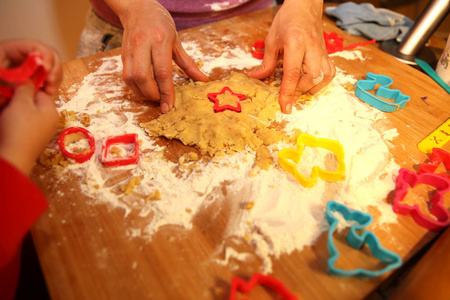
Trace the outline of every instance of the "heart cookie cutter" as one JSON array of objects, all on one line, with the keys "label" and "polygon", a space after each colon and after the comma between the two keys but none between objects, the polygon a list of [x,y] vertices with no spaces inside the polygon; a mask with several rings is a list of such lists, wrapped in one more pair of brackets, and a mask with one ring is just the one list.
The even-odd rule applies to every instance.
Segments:
[{"label": "heart cookie cutter", "polygon": [[450,177],[447,172],[450,170],[450,153],[442,149],[438,148],[433,148],[431,153],[429,157],[429,162],[421,164],[418,173],[419,175],[425,173],[434,173],[441,164],[445,167],[446,171],[446,172],[438,173],[437,174],[444,177],[448,179],[450,179]]},{"label": "heart cookie cutter", "polygon": [[[139,158],[139,150],[138,135],[135,133],[131,134],[127,134],[118,136],[111,136],[104,138],[102,145],[102,154],[101,159],[104,164],[109,167],[129,165],[130,164],[136,164]],[[123,145],[128,144],[133,145],[132,154],[124,156],[112,157],[108,155],[111,149],[115,145]]]},{"label": "heart cookie cutter", "polygon": [[[410,97],[401,93],[399,90],[393,90],[388,87],[394,82],[390,77],[384,75],[380,75],[367,72],[367,76],[366,79],[357,81],[356,85],[355,94],[358,98],[370,105],[382,111],[387,112],[392,112],[400,109],[404,107],[406,103],[410,100]],[[374,89],[376,85],[380,85],[375,95],[367,92]],[[393,100],[395,102],[390,102],[383,99],[382,98]]]},{"label": "heart cookie cutter", "polygon": [[[334,201],[329,201],[326,206],[326,218],[330,226],[328,233],[328,239],[327,244],[330,255],[328,262],[328,273],[335,276],[342,277],[348,277],[355,276],[361,278],[371,278],[379,276],[399,267],[402,263],[401,257],[395,253],[382,247],[377,237],[373,232],[366,230],[360,235],[355,231],[361,230],[367,227],[372,223],[373,219],[371,215],[357,210],[352,210],[344,205]],[[335,267],[335,263],[339,257],[339,253],[333,241],[333,234],[339,222],[334,213],[339,212],[346,221],[352,221],[357,223],[357,225],[352,225],[349,230],[346,237],[347,242],[353,249],[360,249],[365,244],[368,246],[373,256],[387,265],[383,268],[378,270],[371,270],[360,268],[349,270],[345,270]]]},{"label": "heart cookie cutter", "polygon": [[272,289],[277,292],[280,297],[285,300],[297,300],[297,297],[288,290],[282,282],[268,275],[264,275],[259,273],[255,273],[249,281],[247,282],[238,277],[233,277],[229,296],[228,300],[236,300],[236,293],[239,291],[245,294],[249,293],[256,285],[260,284],[268,287]]},{"label": "heart cookie cutter", "polygon": [[9,85],[0,85],[0,95],[8,99],[12,98],[16,85],[26,82],[28,79],[32,79],[36,91],[38,91],[43,85],[47,77],[47,73],[43,65],[42,55],[36,53],[32,53],[27,56],[25,61],[18,67],[6,69],[0,68],[0,80]]},{"label": "heart cookie cutter", "polygon": [[[297,145],[296,149],[289,149],[289,148],[279,151],[278,155],[279,159],[278,162],[283,169],[292,174],[297,181],[305,187],[309,188],[315,185],[318,179],[319,178],[325,181],[338,181],[344,179],[345,177],[346,166],[344,161],[345,155],[343,146],[337,141],[323,138],[317,138],[309,134],[301,133],[297,140]],[[297,166],[302,156],[305,146],[319,148],[323,148],[333,152],[337,160],[338,164],[335,171],[324,170],[318,166],[314,166],[310,174],[310,178],[305,177],[298,169]]]},{"label": "heart cookie cutter", "polygon": [[[450,225],[450,212],[444,207],[444,195],[450,191],[450,181],[447,179],[439,175],[430,173],[417,174],[404,168],[400,168],[396,183],[396,188],[397,192],[393,204],[393,211],[396,213],[406,215],[410,214],[416,223],[424,228],[435,231],[439,231]],[[430,213],[437,218],[434,220],[422,213],[417,204],[411,205],[399,203],[404,200],[404,199],[408,192],[408,187],[413,187],[418,184],[423,184],[431,186],[437,189],[436,191],[429,201],[431,204]]]},{"label": "heart cookie cutter", "polygon": [[[90,159],[93,154],[95,150],[95,140],[93,135],[89,131],[84,128],[80,127],[69,127],[63,131],[60,135],[58,139],[58,144],[61,151],[65,156],[73,159],[78,163],[82,163]],[[85,153],[73,153],[69,151],[66,147],[65,141],[66,137],[71,134],[80,134],[84,136],[89,142],[89,150]]]},{"label": "heart cookie cutter", "polygon": [[[222,112],[228,109],[229,110],[237,112],[241,112],[241,108],[240,101],[246,100],[246,96],[247,95],[234,93],[230,88],[226,86],[218,93],[208,93],[207,96],[211,102],[214,102],[214,108],[215,112]],[[219,106],[219,99],[217,98],[219,95],[223,95],[228,91],[232,96],[236,96],[239,100],[236,100],[236,106],[228,105],[228,104],[221,106]]]}]

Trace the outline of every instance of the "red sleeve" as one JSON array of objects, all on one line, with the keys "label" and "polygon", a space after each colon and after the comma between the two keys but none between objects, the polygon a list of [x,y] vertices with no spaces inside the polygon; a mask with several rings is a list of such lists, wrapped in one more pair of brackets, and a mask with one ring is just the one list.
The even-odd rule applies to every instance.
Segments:
[{"label": "red sleeve", "polygon": [[14,297],[20,265],[20,254],[22,241],[26,234],[40,216],[47,209],[48,204],[44,196],[37,187],[30,179],[8,162],[0,158],[0,295],[8,297]]}]

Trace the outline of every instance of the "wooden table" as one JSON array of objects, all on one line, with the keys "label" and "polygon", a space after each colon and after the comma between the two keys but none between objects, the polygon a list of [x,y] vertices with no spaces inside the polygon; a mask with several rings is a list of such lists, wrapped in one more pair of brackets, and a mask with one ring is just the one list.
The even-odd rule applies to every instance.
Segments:
[{"label": "wooden table", "polygon": [[[151,242],[126,236],[124,229],[127,225],[120,210],[109,210],[106,205],[90,205],[84,195],[68,181],[62,184],[68,189],[63,196],[55,191],[55,182],[41,175],[50,171],[38,165],[34,170],[33,178],[47,196],[51,206],[32,230],[32,234],[50,294],[53,299],[223,299],[228,295],[232,276],[239,276],[248,280],[257,269],[250,263],[235,271],[217,264],[208,263],[211,254],[221,241],[222,223],[226,222],[226,211],[210,221],[206,215],[194,223],[192,230],[183,230],[179,228],[164,228],[155,233]],[[407,104],[407,108],[388,115],[388,119],[395,125],[399,133],[393,153],[398,164],[411,170],[417,168],[417,163],[425,161],[428,157],[417,149],[416,144],[450,116],[449,95],[426,75],[369,45],[361,50],[368,59],[348,61],[339,57],[332,58],[336,66],[359,79],[365,77],[366,71],[390,76],[403,93],[411,96],[412,100]],[[275,260],[272,275],[280,280],[301,299],[363,299],[386,279],[387,275],[369,280],[354,278],[340,279],[326,274],[326,263],[328,256],[325,233],[318,238],[315,245]],[[202,40],[207,50],[211,38],[225,45],[236,45],[247,50],[255,40],[264,39],[276,11],[274,8],[179,32],[182,41]],[[401,240],[402,246],[398,252],[406,262],[430,241],[437,233],[427,231],[415,224],[410,217],[399,216],[399,223],[389,225],[389,231]],[[60,93],[65,93],[74,85],[81,82],[100,58],[120,54],[120,49],[64,63],[64,80]],[[345,44],[360,42],[361,38],[349,35],[338,29],[329,19],[324,19],[324,32],[337,31],[345,40]],[[258,288],[251,293],[257,299],[270,299],[274,296],[270,290]],[[182,153],[188,151],[189,147],[182,147],[176,142],[161,142],[169,146],[171,152]],[[388,235],[380,235],[381,243],[387,248],[396,249]],[[231,41],[219,41],[222,33],[236,37]],[[213,80],[224,76],[219,73],[211,76]],[[136,101],[136,111],[139,112],[140,103]],[[151,110],[156,114],[158,108],[154,106]],[[420,99],[427,96],[427,104]],[[201,32],[200,28],[211,30]],[[448,143],[444,149],[450,150]],[[241,245],[248,250],[249,245]]]}]

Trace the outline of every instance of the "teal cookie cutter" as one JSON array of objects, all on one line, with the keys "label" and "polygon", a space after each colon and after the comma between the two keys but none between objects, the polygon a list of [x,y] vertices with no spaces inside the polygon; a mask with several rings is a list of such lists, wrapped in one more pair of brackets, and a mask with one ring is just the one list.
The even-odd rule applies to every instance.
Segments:
[{"label": "teal cookie cutter", "polygon": [[[366,79],[361,80],[357,81],[356,86],[355,93],[358,98],[370,105],[382,111],[387,112],[393,112],[400,109],[404,107],[406,103],[410,100],[410,97],[401,93],[399,90],[391,89],[388,87],[394,82],[389,76],[375,74],[368,72]],[[367,91],[374,90],[376,85],[381,85],[377,90],[375,96]],[[387,101],[383,99],[394,100],[394,102]]]},{"label": "teal cookie cutter", "polygon": [[[371,215],[357,210],[352,210],[344,205],[334,201],[328,201],[326,208],[326,218],[330,225],[328,233],[328,240],[327,244],[330,255],[328,262],[328,274],[339,277],[350,277],[355,276],[361,278],[371,278],[379,276],[401,266],[402,260],[399,255],[382,247],[377,237],[373,232],[366,230],[360,235],[355,231],[364,229],[372,223],[373,219]],[[361,268],[357,268],[352,270],[345,270],[335,267],[335,263],[339,257],[339,253],[333,241],[333,234],[339,222],[338,217],[337,219],[333,212],[339,212],[346,221],[355,222],[358,224],[351,226],[346,237],[348,244],[355,249],[360,249],[364,243],[370,248],[371,255],[387,265],[383,268],[378,270],[369,270]]]}]

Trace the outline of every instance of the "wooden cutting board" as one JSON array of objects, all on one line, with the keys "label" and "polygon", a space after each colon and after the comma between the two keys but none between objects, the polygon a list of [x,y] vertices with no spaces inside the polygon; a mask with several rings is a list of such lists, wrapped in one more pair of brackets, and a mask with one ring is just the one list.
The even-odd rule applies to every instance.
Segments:
[{"label": "wooden cutting board", "polygon": [[[185,230],[175,226],[162,228],[153,236],[151,242],[137,238],[130,238],[125,231],[130,222],[139,222],[137,218],[124,219],[122,210],[109,208],[101,204],[92,205],[80,189],[77,177],[61,181],[51,177],[50,169],[36,165],[32,177],[48,198],[50,207],[32,230],[33,238],[52,299],[226,299],[233,275],[248,279],[258,268],[260,262],[253,260],[239,263],[239,269],[235,270],[211,262],[212,255],[222,241],[221,236],[230,209],[223,204],[214,205],[194,219],[192,230]],[[403,93],[412,97],[405,109],[386,115],[400,133],[391,152],[398,164],[411,170],[417,169],[417,164],[426,160],[428,156],[417,149],[417,143],[450,117],[450,96],[427,76],[380,51],[373,44],[361,48],[365,60],[347,60],[340,57],[332,58],[336,66],[359,79],[364,77],[369,72],[390,76]],[[282,256],[274,261],[273,276],[284,282],[287,287],[301,299],[362,299],[383,282],[388,275],[368,280],[354,278],[340,279],[326,274],[328,254],[325,233],[320,236],[314,246]],[[249,50],[254,41],[264,39],[277,8],[273,8],[179,32],[181,41],[199,41],[204,51],[212,53],[220,51],[220,47],[236,46]],[[420,227],[408,216],[400,216],[398,223],[390,225],[383,230],[375,230],[382,244],[389,249],[396,249],[405,261],[409,259],[430,241],[436,234]],[[120,55],[120,49],[64,63],[64,81],[57,97],[66,94],[99,64],[99,58]],[[158,106],[135,101],[131,109],[143,120],[158,116]],[[160,144],[168,147],[167,157],[174,160],[192,149],[174,141],[161,140]],[[345,45],[363,41],[340,30],[329,19],[324,19],[324,32],[337,32],[345,39]],[[252,293],[252,299],[273,299],[273,291],[258,287]],[[229,71],[216,70],[211,76],[212,81],[227,76]],[[237,246],[237,250],[252,251],[251,246],[244,243]],[[209,212],[221,210],[213,219]],[[222,40],[223,35],[232,36],[232,40]],[[344,254],[351,254],[349,249],[343,249]],[[427,102],[422,101],[421,97],[427,97]],[[444,149],[450,150],[447,144]]]}]

